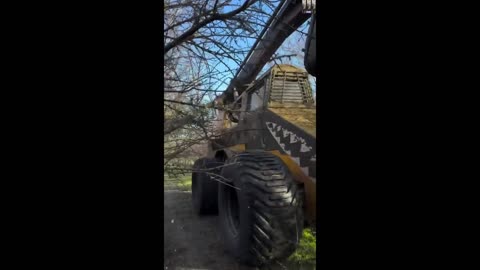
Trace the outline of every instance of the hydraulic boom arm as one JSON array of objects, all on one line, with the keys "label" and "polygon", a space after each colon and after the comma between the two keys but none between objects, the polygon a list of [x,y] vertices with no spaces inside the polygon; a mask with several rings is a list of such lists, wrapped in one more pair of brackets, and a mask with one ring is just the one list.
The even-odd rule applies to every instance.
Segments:
[{"label": "hydraulic boom arm", "polygon": [[259,39],[255,43],[226,90],[226,91],[219,97],[227,103],[233,102],[234,97],[233,94],[235,88],[240,95],[245,90],[248,83],[252,82],[274,53],[289,36],[294,31],[300,26],[309,18],[310,14],[303,13],[302,1],[296,0],[284,0],[277,8],[272,15],[266,26],[262,32]]}]

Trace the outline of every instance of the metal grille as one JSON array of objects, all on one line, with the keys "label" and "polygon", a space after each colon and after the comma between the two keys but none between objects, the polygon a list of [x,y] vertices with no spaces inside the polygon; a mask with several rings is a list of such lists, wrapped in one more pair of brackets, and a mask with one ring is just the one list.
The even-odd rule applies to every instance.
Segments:
[{"label": "metal grille", "polygon": [[270,97],[269,101],[274,101],[282,103],[294,103],[313,104],[313,98],[311,89],[309,84],[308,77],[307,73],[302,72],[280,71],[272,72],[272,76],[270,88]]},{"label": "metal grille", "polygon": [[316,0],[302,0],[302,5],[304,13],[306,11],[310,11],[315,10],[316,6]]}]

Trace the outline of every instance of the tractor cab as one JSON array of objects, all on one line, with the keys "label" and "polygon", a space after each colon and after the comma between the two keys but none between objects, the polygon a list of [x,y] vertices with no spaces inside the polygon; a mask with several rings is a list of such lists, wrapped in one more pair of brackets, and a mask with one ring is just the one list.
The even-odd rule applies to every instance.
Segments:
[{"label": "tractor cab", "polygon": [[[235,98],[233,102],[225,105],[225,111],[217,110],[217,127],[222,129],[235,127],[241,121],[245,119],[254,112],[260,111],[268,109],[275,110],[287,109],[291,112],[295,112],[295,108],[299,110],[313,108],[314,106],[314,100],[308,77],[308,73],[304,70],[288,64],[284,64],[274,66],[266,72],[253,83],[244,91]],[[221,105],[224,99],[219,97],[214,104]]]}]

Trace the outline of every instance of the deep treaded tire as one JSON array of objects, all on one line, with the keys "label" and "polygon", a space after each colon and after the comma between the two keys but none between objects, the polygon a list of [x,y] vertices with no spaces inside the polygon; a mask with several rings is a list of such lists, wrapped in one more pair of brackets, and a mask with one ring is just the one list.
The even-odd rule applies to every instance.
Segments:
[{"label": "deep treaded tire", "polygon": [[[218,214],[218,199],[217,201],[218,193],[218,182],[211,180],[210,175],[203,172],[192,172],[192,196],[193,208],[195,212],[200,215],[209,214]],[[194,169],[208,169],[222,165],[223,164],[212,159],[204,158],[199,158],[194,164]],[[219,169],[211,171],[213,173],[219,173]]]},{"label": "deep treaded tire", "polygon": [[233,255],[242,263],[258,266],[275,260],[284,258],[292,254],[295,250],[302,234],[304,222],[302,205],[304,195],[303,186],[294,182],[292,177],[283,162],[276,156],[267,152],[245,152],[235,156],[228,160],[220,175],[231,180],[230,184],[241,190],[239,190],[220,183],[218,204],[221,229],[229,252]]}]

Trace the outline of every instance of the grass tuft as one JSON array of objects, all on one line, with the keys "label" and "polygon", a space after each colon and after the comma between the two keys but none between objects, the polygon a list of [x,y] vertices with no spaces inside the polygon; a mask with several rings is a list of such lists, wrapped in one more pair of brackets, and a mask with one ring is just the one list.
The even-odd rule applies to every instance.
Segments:
[{"label": "grass tuft", "polygon": [[168,177],[167,175],[163,176],[165,177],[164,182],[164,186],[165,190],[172,190],[170,189],[185,191],[190,191],[191,189],[191,174],[175,177]]},{"label": "grass tuft", "polygon": [[310,228],[306,228],[303,232],[302,237],[296,251],[287,260],[291,262],[302,263],[316,263],[316,236],[314,231]]}]

